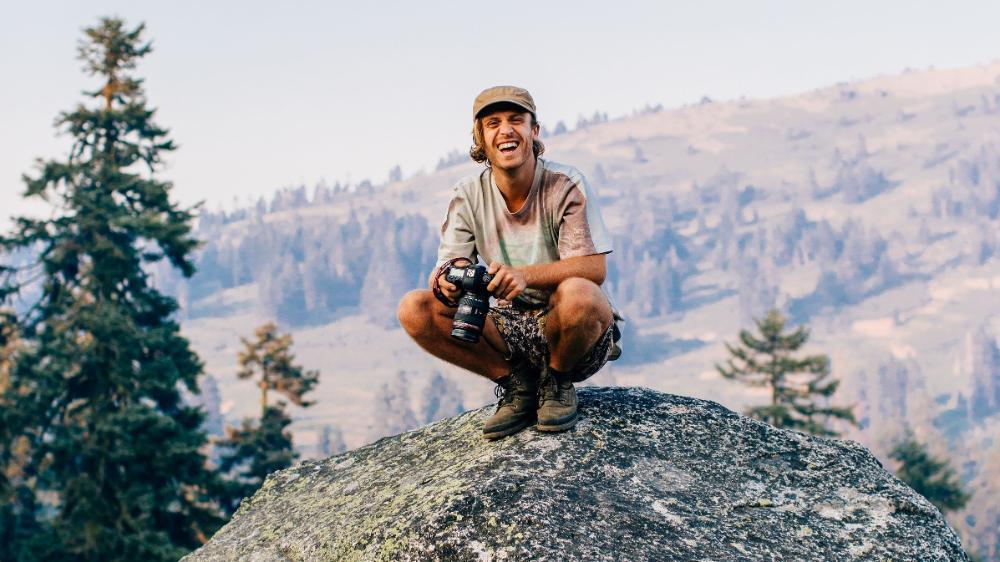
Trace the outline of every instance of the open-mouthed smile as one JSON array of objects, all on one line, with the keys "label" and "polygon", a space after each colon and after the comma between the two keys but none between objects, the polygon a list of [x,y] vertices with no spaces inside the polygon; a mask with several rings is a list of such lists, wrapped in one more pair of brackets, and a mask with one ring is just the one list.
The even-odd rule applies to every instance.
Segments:
[{"label": "open-mouthed smile", "polygon": [[508,141],[497,144],[497,148],[503,153],[510,153],[514,151],[519,146],[519,142],[515,141]]}]

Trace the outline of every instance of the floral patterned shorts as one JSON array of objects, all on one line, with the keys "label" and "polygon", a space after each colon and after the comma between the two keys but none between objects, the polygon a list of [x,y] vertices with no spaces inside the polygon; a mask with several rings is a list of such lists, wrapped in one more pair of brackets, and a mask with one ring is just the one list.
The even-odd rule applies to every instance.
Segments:
[{"label": "floral patterned shorts", "polygon": [[[494,322],[502,338],[512,353],[508,360],[517,357],[524,357],[535,367],[540,370],[547,367],[549,358],[548,344],[544,334],[545,324],[547,319],[548,307],[529,309],[511,305],[502,306],[496,305],[490,308],[488,315]],[[619,335],[614,321],[605,332],[572,370],[570,379],[574,382],[580,382],[594,375],[610,360],[616,359],[620,353],[617,343]]]}]

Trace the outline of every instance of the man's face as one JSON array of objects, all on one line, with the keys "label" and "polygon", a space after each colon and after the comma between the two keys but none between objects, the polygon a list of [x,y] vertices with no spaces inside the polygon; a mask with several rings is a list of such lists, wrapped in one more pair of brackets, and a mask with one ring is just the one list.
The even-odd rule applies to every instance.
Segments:
[{"label": "man's face", "polygon": [[488,111],[481,117],[484,146],[487,157],[492,166],[507,171],[513,171],[534,160],[533,141],[538,138],[539,126],[533,123],[530,112],[508,109],[501,109],[492,112]]}]

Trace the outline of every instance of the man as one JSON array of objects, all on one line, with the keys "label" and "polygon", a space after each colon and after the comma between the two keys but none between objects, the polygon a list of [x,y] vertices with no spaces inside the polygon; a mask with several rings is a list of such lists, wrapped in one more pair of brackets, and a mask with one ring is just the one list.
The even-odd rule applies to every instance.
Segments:
[{"label": "man", "polygon": [[[534,101],[526,89],[500,85],[480,92],[473,105],[473,145],[469,155],[486,166],[481,173],[462,179],[457,183],[442,229],[437,268],[429,280],[431,290],[414,290],[403,297],[398,310],[399,322],[421,347],[435,356],[496,381],[500,399],[495,414],[484,424],[484,437],[494,439],[513,434],[537,421],[538,431],[567,431],[577,423],[577,398],[573,384],[595,374],[617,350],[613,308],[600,287],[606,276],[606,254],[613,251],[600,214],[582,175],[576,169],[539,158],[543,152]],[[487,288],[499,302],[488,313],[481,340],[474,345],[450,337],[459,289],[444,279],[445,268],[473,264],[481,256],[494,277]]]}]

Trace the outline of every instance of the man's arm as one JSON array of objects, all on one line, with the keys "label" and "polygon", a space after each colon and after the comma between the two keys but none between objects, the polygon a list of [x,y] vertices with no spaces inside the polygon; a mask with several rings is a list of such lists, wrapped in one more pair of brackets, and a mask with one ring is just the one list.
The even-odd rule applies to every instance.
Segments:
[{"label": "man's arm", "polygon": [[523,292],[525,288],[554,289],[564,280],[573,277],[580,277],[591,281],[599,285],[603,284],[606,276],[606,254],[596,254],[568,258],[545,264],[531,265],[519,268],[497,263],[490,264],[489,271],[496,276],[487,288],[498,298],[510,301]]},{"label": "man's arm", "polygon": [[[441,227],[441,237],[438,250],[437,261],[439,265],[454,257],[465,257],[471,264],[476,262],[476,252],[474,228],[474,221],[466,195],[461,184],[456,184],[453,188],[454,194],[448,208],[444,222]],[[455,286],[444,279],[442,273],[439,285],[440,289],[449,300],[455,301],[460,294],[460,290]],[[428,282],[428,288],[434,289],[436,268],[430,275]]]},{"label": "man's arm", "polygon": [[580,277],[591,281],[598,285],[602,285],[606,276],[606,254],[595,254],[586,256],[580,256],[563,259],[551,263],[526,266],[520,269],[524,275],[527,287],[543,289],[554,289],[563,281],[571,277]]}]

